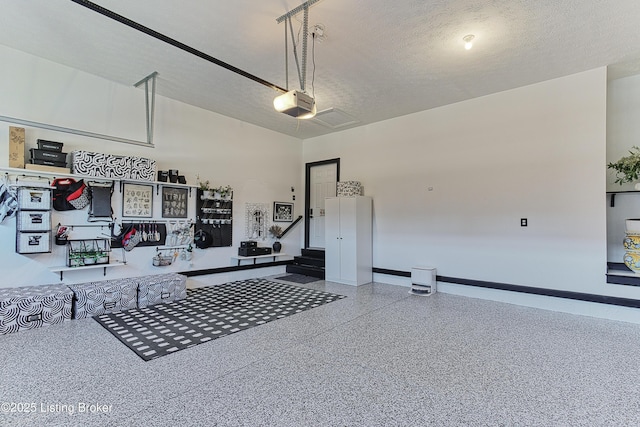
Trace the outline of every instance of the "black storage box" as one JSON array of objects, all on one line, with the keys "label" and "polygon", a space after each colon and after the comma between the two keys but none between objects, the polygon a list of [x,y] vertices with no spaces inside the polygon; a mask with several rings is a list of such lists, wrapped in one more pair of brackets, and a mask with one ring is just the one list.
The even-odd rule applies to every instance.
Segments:
[{"label": "black storage box", "polygon": [[169,181],[172,183],[176,183],[178,182],[179,170],[171,169],[169,171]]},{"label": "black storage box", "polygon": [[67,153],[35,149],[30,149],[31,154],[31,158],[35,160],[45,160],[62,163],[66,164],[67,158],[66,160]]},{"label": "black storage box", "polygon": [[241,256],[252,256],[267,255],[271,254],[272,249],[268,247],[241,247],[239,248],[238,249],[238,255]]},{"label": "black storage box", "polygon": [[242,248],[246,248],[257,247],[257,242],[255,241],[243,241],[240,243],[240,247]]},{"label": "black storage box", "polygon": [[40,139],[37,140],[38,149],[48,151],[58,152],[62,152],[63,144],[63,143],[52,141],[51,141]]},{"label": "black storage box", "polygon": [[167,171],[159,170],[157,173],[157,180],[160,182],[167,182],[169,177],[169,172]]}]

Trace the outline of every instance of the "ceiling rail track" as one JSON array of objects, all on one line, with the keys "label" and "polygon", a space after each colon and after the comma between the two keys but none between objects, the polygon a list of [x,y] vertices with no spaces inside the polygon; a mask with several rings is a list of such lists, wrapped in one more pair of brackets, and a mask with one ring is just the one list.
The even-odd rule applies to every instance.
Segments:
[{"label": "ceiling rail track", "polygon": [[92,2],[85,0],[70,0],[75,3],[116,21],[175,47],[198,57],[265,86],[282,93],[286,93],[287,90],[277,85],[238,68],[194,48],[138,23]]}]

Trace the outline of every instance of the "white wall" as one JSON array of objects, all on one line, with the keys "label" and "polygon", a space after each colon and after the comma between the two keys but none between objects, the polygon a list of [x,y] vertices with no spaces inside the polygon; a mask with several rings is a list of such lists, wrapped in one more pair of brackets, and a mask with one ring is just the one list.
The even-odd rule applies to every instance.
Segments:
[{"label": "white wall", "polygon": [[[274,132],[162,97],[156,96],[155,149],[42,130],[37,128],[26,128],[27,146],[34,148],[38,138],[64,142],[64,151],[83,150],[122,155],[133,155],[155,159],[160,170],[179,169],[190,184],[195,184],[197,174],[216,186],[229,184],[234,188],[233,247],[196,250],[192,264],[180,262],[170,267],[153,267],[151,261],[155,248],[136,248],[127,254],[128,266],[109,269],[107,278],[130,276],[193,269],[202,269],[233,265],[231,257],[245,236],[245,203],[267,203],[271,206],[274,201],[291,201],[291,186],[296,188],[295,216],[302,212],[303,189],[302,146],[301,140]],[[103,79],[10,49],[0,45],[0,115],[45,122],[51,124],[141,140],[145,140],[143,90],[111,83]],[[53,254],[19,255],[14,252],[15,222],[14,218],[0,223],[0,287],[10,287],[58,282],[59,277],[49,271],[48,267],[64,264],[64,247],[54,247]],[[283,251],[299,255],[303,227],[299,226],[283,239]],[[65,273],[64,282],[69,283],[103,279],[101,270]],[[0,123],[0,167],[8,167],[8,123]],[[58,221],[80,223],[86,219],[86,212],[55,213],[54,226]],[[115,215],[119,216],[120,199],[116,192],[113,200]],[[155,198],[154,218],[160,218],[159,197]],[[195,211],[195,198],[191,202],[191,217]],[[112,255],[120,258],[120,249]],[[132,76],[133,81],[145,76]]]},{"label": "white wall", "polygon": [[[366,194],[374,198],[374,267],[408,271],[414,265],[436,266],[439,275],[596,294],[639,298],[640,290],[632,287],[606,284],[606,221],[605,217],[606,145],[606,68],[577,74],[304,141],[304,162],[341,157],[341,180],[362,180]],[[528,218],[529,227],[520,227],[520,218]]]}]

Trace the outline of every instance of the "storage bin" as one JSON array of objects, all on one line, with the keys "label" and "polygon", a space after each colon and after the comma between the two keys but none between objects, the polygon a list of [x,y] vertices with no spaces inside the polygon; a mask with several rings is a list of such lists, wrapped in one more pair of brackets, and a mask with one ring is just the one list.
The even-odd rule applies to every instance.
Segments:
[{"label": "storage bin", "polygon": [[38,149],[43,150],[58,152],[62,152],[63,144],[64,143],[59,142],[51,141],[40,139],[37,140]]},{"label": "storage bin", "polygon": [[73,291],[64,285],[47,285],[13,288],[6,288],[0,289],[0,334],[6,334],[56,324],[71,319]]},{"label": "storage bin", "polygon": [[69,286],[75,294],[73,308],[73,318],[78,319],[84,318],[131,309],[137,307],[137,281],[130,278],[117,279],[79,284]]},{"label": "storage bin", "polygon": [[175,301],[183,299],[187,297],[186,288],[186,276],[174,273],[170,273],[161,275],[147,276],[138,278],[138,307],[144,307],[155,304]]},{"label": "storage bin", "polygon": [[130,178],[133,180],[152,181],[156,180],[156,161],[151,159],[138,157],[129,157],[131,174]]},{"label": "storage bin", "polygon": [[67,159],[67,153],[37,149],[30,149],[32,159],[45,160],[60,163],[66,163]]},{"label": "storage bin", "polygon": [[51,252],[51,232],[26,232],[16,231],[16,252],[20,254],[43,253]]},{"label": "storage bin", "polygon": [[44,188],[20,187],[17,192],[18,196],[18,208],[22,210],[51,210],[51,190]]},{"label": "storage bin", "polygon": [[22,210],[18,211],[17,222],[17,231],[50,231],[50,211],[38,211]]},{"label": "storage bin", "polygon": [[130,158],[126,156],[120,156],[107,154],[105,156],[105,160],[102,166],[102,176],[109,178],[130,179],[132,174],[131,163]]},{"label": "storage bin", "polygon": [[364,196],[364,190],[361,183],[358,181],[344,181],[337,183],[337,190],[336,195],[339,197]]}]

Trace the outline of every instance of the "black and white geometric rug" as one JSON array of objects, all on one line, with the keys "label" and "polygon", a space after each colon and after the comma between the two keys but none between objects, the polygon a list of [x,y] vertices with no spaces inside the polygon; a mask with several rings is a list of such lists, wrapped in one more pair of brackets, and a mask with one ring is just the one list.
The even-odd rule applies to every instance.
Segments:
[{"label": "black and white geometric rug", "polygon": [[344,298],[346,296],[260,279],[254,279],[188,290],[187,298],[183,300],[97,316],[93,318],[145,361],[154,359],[240,331],[304,311]]}]

